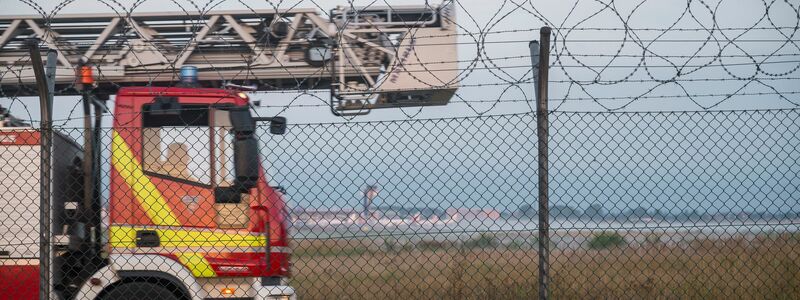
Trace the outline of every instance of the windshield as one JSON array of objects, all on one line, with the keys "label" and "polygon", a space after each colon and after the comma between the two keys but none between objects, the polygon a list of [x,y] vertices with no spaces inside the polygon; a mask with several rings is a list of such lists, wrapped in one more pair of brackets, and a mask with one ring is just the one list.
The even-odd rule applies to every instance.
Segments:
[{"label": "windshield", "polygon": [[209,171],[210,167],[209,155],[210,151],[208,145],[210,141],[208,128],[201,126],[166,126],[164,127],[155,127],[143,128],[143,151],[144,169],[149,172],[206,185],[210,184],[211,178]]}]

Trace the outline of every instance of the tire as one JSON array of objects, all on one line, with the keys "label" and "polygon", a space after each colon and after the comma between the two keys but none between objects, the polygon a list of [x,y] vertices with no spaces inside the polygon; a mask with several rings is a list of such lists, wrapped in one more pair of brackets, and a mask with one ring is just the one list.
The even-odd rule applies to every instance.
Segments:
[{"label": "tire", "polygon": [[99,300],[137,300],[152,299],[175,300],[180,300],[173,291],[162,285],[144,282],[127,282],[129,283],[124,283],[115,287],[100,297]]}]

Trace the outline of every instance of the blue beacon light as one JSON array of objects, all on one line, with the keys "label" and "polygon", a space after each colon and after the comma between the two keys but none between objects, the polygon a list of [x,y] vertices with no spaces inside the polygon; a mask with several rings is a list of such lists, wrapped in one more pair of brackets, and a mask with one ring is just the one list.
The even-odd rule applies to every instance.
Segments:
[{"label": "blue beacon light", "polygon": [[198,76],[198,68],[194,66],[183,66],[180,70],[180,79],[183,84],[193,85],[197,84]]}]

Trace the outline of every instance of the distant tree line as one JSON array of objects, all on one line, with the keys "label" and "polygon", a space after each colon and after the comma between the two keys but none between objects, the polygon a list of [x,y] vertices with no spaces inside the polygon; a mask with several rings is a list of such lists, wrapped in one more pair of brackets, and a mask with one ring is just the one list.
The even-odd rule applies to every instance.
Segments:
[{"label": "distant tree line", "polygon": [[[780,212],[738,211],[721,212],[712,208],[704,209],[688,209],[677,212],[671,212],[643,206],[634,207],[615,212],[608,211],[604,206],[598,203],[594,203],[583,209],[571,206],[558,204],[550,206],[550,217],[556,219],[574,219],[600,221],[619,221],[642,220],[648,219],[653,220],[695,221],[734,220],[771,220],[794,219],[800,218],[800,211]],[[523,219],[538,219],[538,207],[534,204],[523,204],[515,211],[511,212],[511,217]]]}]

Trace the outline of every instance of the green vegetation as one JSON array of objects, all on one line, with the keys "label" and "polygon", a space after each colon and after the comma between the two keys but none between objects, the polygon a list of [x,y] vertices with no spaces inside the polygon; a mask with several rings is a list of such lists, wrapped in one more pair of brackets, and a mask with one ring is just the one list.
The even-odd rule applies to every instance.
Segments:
[{"label": "green vegetation", "polygon": [[384,238],[383,241],[383,245],[385,250],[391,252],[396,251],[400,249],[398,242],[395,238]]},{"label": "green vegetation", "polygon": [[589,240],[588,244],[589,248],[597,250],[613,248],[620,247],[626,245],[626,242],[623,236],[615,232],[604,232],[597,234]]},{"label": "green vegetation", "polygon": [[320,257],[343,256],[356,256],[364,254],[374,252],[364,247],[354,247],[352,248],[331,248],[299,249],[293,253],[293,257]]},{"label": "green vegetation", "polygon": [[463,246],[468,249],[479,248],[488,248],[497,247],[498,243],[496,239],[492,234],[486,233],[481,233],[478,237],[468,240],[463,243]]},{"label": "green vegetation", "polygon": [[443,241],[429,240],[424,240],[414,244],[406,245],[405,250],[434,250],[447,248],[452,246],[452,242]]},{"label": "green vegetation", "polygon": [[538,247],[538,237],[530,237],[526,239],[513,239],[506,247],[507,249],[512,250],[529,249],[533,249]]}]

